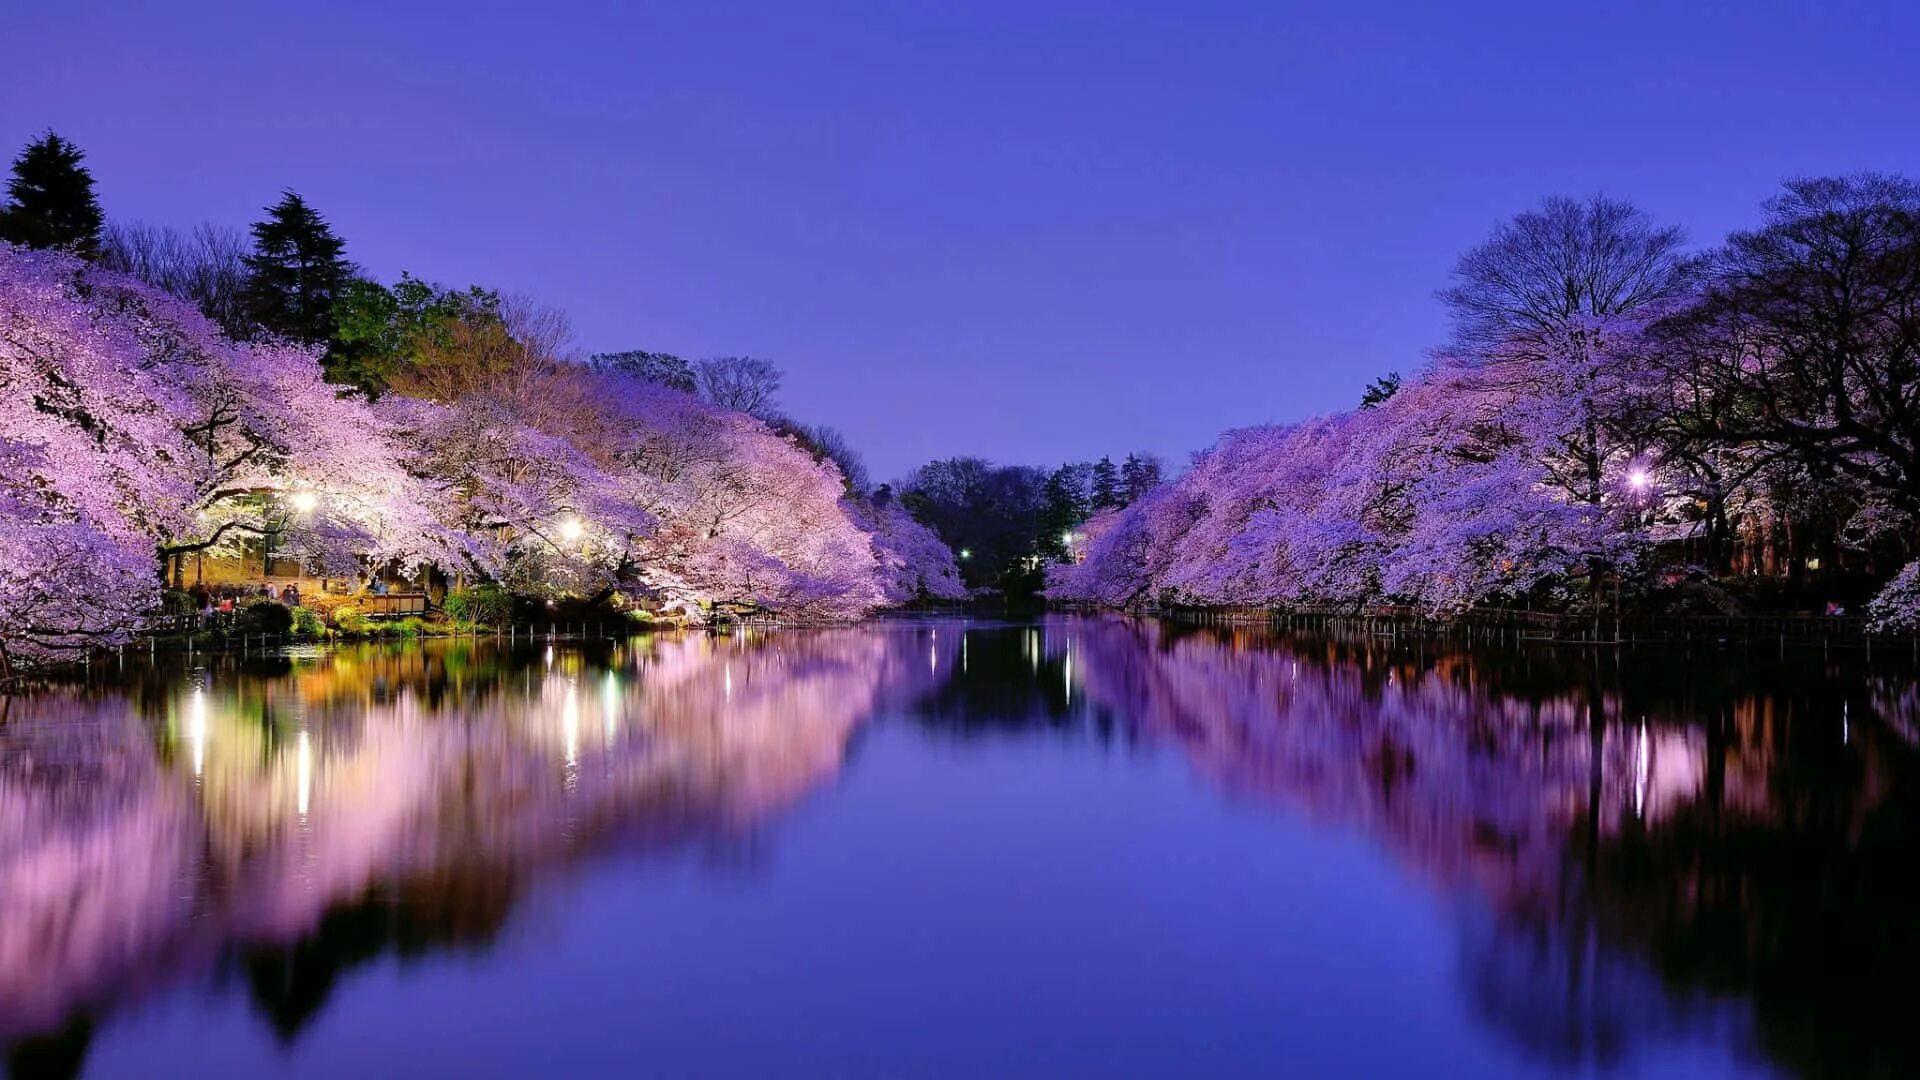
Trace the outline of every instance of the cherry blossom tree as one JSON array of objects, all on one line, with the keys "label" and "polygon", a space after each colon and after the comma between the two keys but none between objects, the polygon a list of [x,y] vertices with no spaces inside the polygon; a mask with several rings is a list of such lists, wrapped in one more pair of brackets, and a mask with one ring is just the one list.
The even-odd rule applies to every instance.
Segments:
[{"label": "cherry blossom tree", "polygon": [[809,618],[848,618],[888,602],[884,573],[872,541],[840,503],[845,485],[835,468],[756,418],[705,403],[672,387],[614,371],[595,371],[529,353],[507,363],[442,379],[451,399],[438,403],[392,395],[377,407],[398,434],[408,469],[429,491],[434,517],[459,540],[459,564],[524,592],[603,596],[617,593],[687,618],[705,621],[721,607]]},{"label": "cherry blossom tree", "polygon": [[1205,605],[1353,605],[1388,599],[1448,612],[1497,598],[1524,595],[1544,580],[1574,573],[1599,557],[1618,563],[1630,556],[1625,473],[1616,466],[1599,506],[1585,503],[1554,481],[1570,421],[1581,413],[1564,405],[1561,388],[1498,363],[1438,365],[1373,407],[1290,426],[1251,428],[1229,433],[1183,476],[1088,532],[1085,561],[1056,571],[1050,595],[1107,605],[1150,599]]},{"label": "cherry blossom tree", "polygon": [[377,408],[405,449],[400,459],[421,490],[425,509],[449,543],[439,565],[449,573],[469,573],[500,582],[517,591],[540,596],[566,592],[590,594],[607,588],[632,557],[635,538],[652,530],[655,521],[636,497],[567,440],[526,427],[496,403],[476,399],[445,406],[398,396],[383,399]]},{"label": "cherry blossom tree", "polygon": [[363,401],[323,382],[314,352],[282,344],[232,342],[193,305],[121,274],[95,269],[68,257],[8,250],[0,256],[0,372],[9,389],[4,431],[41,448],[61,472],[41,479],[94,523],[125,543],[138,535],[172,563],[177,584],[182,556],[197,552],[232,552],[241,537],[273,535],[284,550],[302,553],[316,565],[339,569],[361,558],[429,558],[438,543],[425,532],[389,434]]},{"label": "cherry blossom tree", "polygon": [[1896,633],[1913,633],[1920,629],[1920,561],[1907,563],[1869,603],[1868,614],[1876,631]]},{"label": "cherry blossom tree", "polygon": [[892,499],[870,503],[851,496],[846,509],[853,521],[870,534],[880,566],[882,590],[888,604],[900,605],[921,599],[962,600],[968,595],[951,548]]},{"label": "cherry blossom tree", "polygon": [[0,435],[37,451],[30,482],[124,544],[190,529],[196,477],[181,420],[191,409],[181,370],[159,358],[150,363],[133,326],[110,317],[99,318],[80,290],[93,275],[82,262],[67,256],[0,246]]},{"label": "cherry blossom tree", "polygon": [[160,601],[151,552],[142,545],[129,546],[96,527],[70,505],[35,482],[47,469],[43,450],[0,437],[0,684],[12,678],[16,661],[38,662],[128,642]]},{"label": "cherry blossom tree", "polygon": [[1055,599],[1112,607],[1125,607],[1162,598],[1164,574],[1179,550],[1187,530],[1206,507],[1197,485],[1182,482],[1161,486],[1123,510],[1101,512],[1082,525],[1081,560],[1054,565],[1049,570],[1047,595]]},{"label": "cherry blossom tree", "polygon": [[661,522],[640,553],[638,584],[690,617],[702,617],[717,605],[822,618],[855,617],[887,602],[872,541],[854,522],[840,502],[845,486],[838,470],[750,415],[713,406],[672,389],[616,375],[592,375],[607,413],[592,450],[596,460],[628,477],[643,507]]}]

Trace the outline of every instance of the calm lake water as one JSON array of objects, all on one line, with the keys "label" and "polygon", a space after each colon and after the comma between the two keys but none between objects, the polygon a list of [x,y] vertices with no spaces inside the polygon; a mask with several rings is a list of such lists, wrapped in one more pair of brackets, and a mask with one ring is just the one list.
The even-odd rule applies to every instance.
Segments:
[{"label": "calm lake water", "polygon": [[721,637],[662,635],[615,643],[440,642],[273,657],[184,659],[12,697],[0,722],[0,1040],[14,1076],[699,1075],[857,1076],[1920,1075],[1920,697],[1905,659],[1700,647],[1618,654],[1061,618],[1034,624],[940,621]]}]

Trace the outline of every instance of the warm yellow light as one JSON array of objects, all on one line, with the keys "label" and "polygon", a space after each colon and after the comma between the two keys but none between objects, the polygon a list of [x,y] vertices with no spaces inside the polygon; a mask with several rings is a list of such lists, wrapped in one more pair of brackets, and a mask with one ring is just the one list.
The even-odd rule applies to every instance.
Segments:
[{"label": "warm yellow light", "polygon": [[208,726],[208,711],[205,691],[197,686],[190,697],[188,735],[192,748],[193,768],[196,779],[203,774],[204,768]]},{"label": "warm yellow light", "polygon": [[562,730],[566,765],[570,767],[578,764],[579,754],[581,711],[579,703],[577,682],[569,680],[562,711]]},{"label": "warm yellow light", "polygon": [[584,532],[584,526],[578,518],[570,516],[562,520],[559,526],[559,532],[563,540],[570,542],[580,539]]},{"label": "warm yellow light", "polygon": [[318,497],[314,492],[303,490],[294,492],[290,497],[289,502],[295,510],[301,513],[310,513],[318,506]]},{"label": "warm yellow light", "polygon": [[313,781],[313,755],[310,737],[306,731],[301,731],[298,736],[296,754],[296,791],[297,812],[303,819],[309,814]]}]

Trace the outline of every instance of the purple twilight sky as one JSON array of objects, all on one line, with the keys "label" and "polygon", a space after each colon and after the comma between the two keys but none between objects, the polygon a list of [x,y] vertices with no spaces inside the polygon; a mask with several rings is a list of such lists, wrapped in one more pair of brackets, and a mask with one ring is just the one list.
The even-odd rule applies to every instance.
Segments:
[{"label": "purple twilight sky", "polygon": [[788,411],[845,430],[883,480],[931,457],[965,453],[1036,464],[1151,448],[1177,463],[1226,428],[1349,407],[1372,376],[1417,367],[1444,329],[1433,295],[1458,251],[1548,192],[1623,194],[1705,243],[1744,223],[1783,176],[1877,169],[1920,175],[1920,4],[1783,2],[1235,3],[476,3],[191,4],[15,2],[0,15],[9,60],[0,75],[0,141],[7,154],[49,125],[85,147],[111,218],[244,224],[288,185],[308,196],[347,238],[351,256],[386,280],[402,272],[529,293],[570,312],[581,348],[763,355],[788,368]]}]

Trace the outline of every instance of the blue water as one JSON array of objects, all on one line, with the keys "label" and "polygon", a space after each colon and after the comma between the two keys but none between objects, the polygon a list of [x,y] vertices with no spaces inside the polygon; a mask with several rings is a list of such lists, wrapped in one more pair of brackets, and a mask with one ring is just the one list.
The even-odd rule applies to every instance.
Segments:
[{"label": "blue water", "polygon": [[1707,680],[1694,657],[1476,653],[1453,644],[1190,631],[1152,623],[1060,619],[1037,625],[904,621],[851,629],[504,648],[477,641],[166,665],[16,696],[0,729],[0,1034],[17,1076],[701,1074],[716,1076],[1748,1075],[1901,1072],[1917,1058],[1899,1001],[1914,903],[1910,822],[1911,683],[1863,668],[1718,656]]}]

